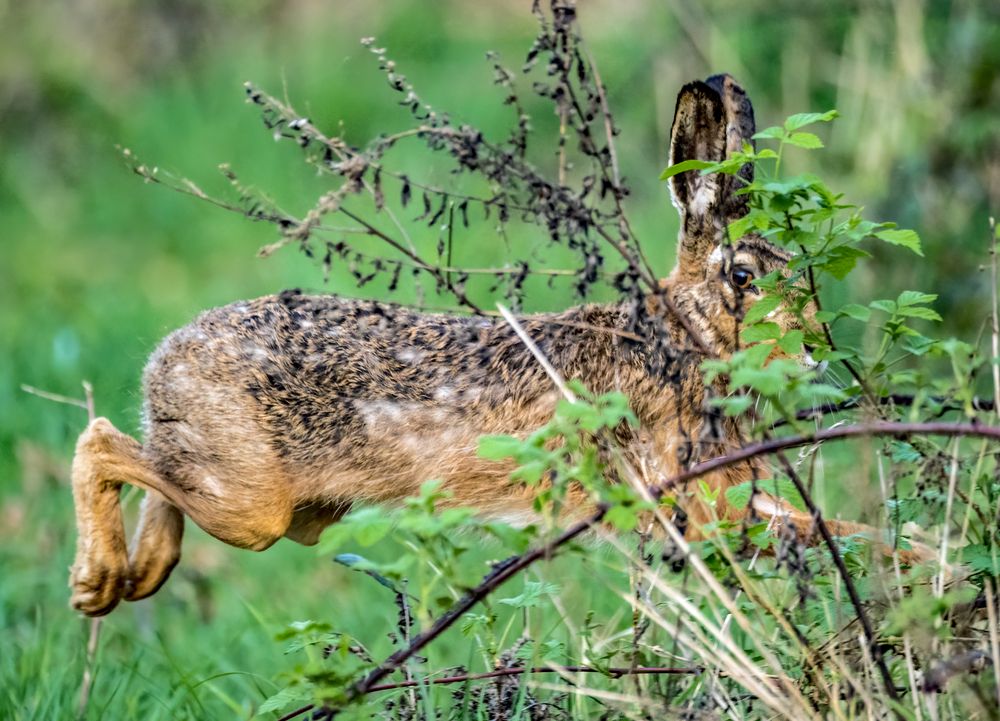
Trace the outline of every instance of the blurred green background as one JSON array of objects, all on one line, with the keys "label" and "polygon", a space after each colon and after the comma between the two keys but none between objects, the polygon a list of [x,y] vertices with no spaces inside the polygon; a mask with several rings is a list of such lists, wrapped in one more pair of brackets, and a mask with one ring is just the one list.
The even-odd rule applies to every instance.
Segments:
[{"label": "blurred green background", "polygon": [[[297,215],[308,209],[325,186],[291,144],[275,144],[242,94],[246,79],[289,101],[318,125],[358,143],[408,123],[360,38],[375,35],[428,102],[503,138],[511,118],[483,54],[497,49],[508,67],[517,70],[537,28],[527,2],[227,0],[212,3],[123,0],[21,3],[0,0],[0,546],[0,718],[50,718],[68,715],[81,672],[85,627],[67,608],[65,581],[74,535],[67,471],[73,442],[86,421],[82,411],[25,394],[21,383],[77,397],[84,378],[94,385],[98,411],[128,433],[138,430],[141,368],[159,338],[207,307],[295,286],[371,296],[384,295],[384,282],[357,291],[342,271],[324,285],[321,269],[291,247],[265,260],[255,251],[276,238],[273,229],[144,182],[128,171],[116,146],[129,148],[145,161],[219,191],[226,185],[214,168],[224,162]],[[675,94],[683,82],[725,70],[736,76],[753,97],[760,128],[795,112],[838,108],[843,117],[821,132],[829,148],[808,162],[874,219],[891,219],[921,232],[927,261],[879,252],[845,292],[860,301],[912,288],[938,293],[948,333],[975,339],[988,305],[987,218],[1000,204],[1000,5],[972,0],[880,0],[830,3],[817,0],[681,1],[592,0],[581,3],[582,23],[621,126],[620,163],[634,190],[627,206],[657,271],[668,273],[678,221],[657,173],[663,168]],[[117,611],[106,626],[91,717],[198,717],[229,711],[246,717],[250,704],[274,692],[273,675],[287,664],[271,637],[280,624],[299,618],[335,616],[339,626],[372,621],[367,599],[346,571],[321,565],[312,551],[284,543],[260,556],[211,544],[190,524],[182,568],[155,599]],[[503,244],[486,232],[462,249],[461,262],[472,266],[504,263]],[[572,301],[568,288],[538,285],[526,300],[527,309],[557,309]],[[444,181],[448,167],[419,166],[424,179]],[[536,103],[537,126],[552,127],[549,109]],[[403,153],[401,163],[424,163],[423,156]]]}]

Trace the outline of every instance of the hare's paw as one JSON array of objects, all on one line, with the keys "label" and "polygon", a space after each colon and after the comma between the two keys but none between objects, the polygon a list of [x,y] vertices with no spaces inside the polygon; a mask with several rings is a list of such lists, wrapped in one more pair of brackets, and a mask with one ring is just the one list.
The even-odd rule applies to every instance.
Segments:
[{"label": "hare's paw", "polygon": [[70,606],[88,616],[101,616],[110,612],[120,601],[125,591],[127,572],[126,564],[109,564],[98,561],[89,561],[75,564],[70,573],[70,584],[71,592]]}]

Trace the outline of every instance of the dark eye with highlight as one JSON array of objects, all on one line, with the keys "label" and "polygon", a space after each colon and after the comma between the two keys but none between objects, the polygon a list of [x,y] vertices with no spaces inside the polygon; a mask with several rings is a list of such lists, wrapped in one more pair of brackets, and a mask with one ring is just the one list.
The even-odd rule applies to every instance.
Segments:
[{"label": "dark eye with highlight", "polygon": [[751,284],[755,278],[754,274],[749,270],[742,268],[736,268],[731,271],[730,276],[730,283],[736,288],[743,290],[749,289],[751,288]]}]

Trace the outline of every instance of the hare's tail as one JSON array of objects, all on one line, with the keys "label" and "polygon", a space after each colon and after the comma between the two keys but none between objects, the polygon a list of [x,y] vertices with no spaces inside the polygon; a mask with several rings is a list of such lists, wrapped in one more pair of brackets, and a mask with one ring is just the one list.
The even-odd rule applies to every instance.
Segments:
[{"label": "hare's tail", "polygon": [[[71,605],[88,616],[101,616],[111,611],[121,599],[137,600],[156,592],[179,559],[183,522],[182,512],[163,495],[171,488],[145,460],[141,445],[134,439],[120,432],[106,418],[96,418],[78,439],[72,470],[72,483],[78,531],[76,558],[70,574]],[[139,528],[136,533],[130,559],[126,548],[124,528],[119,500],[120,487],[126,483],[144,488],[147,492]]]}]

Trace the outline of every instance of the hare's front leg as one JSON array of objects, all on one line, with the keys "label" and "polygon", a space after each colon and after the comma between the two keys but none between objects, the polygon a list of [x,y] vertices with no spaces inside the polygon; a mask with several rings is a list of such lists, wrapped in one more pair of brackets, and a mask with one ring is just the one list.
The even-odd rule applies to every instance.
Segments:
[{"label": "hare's front leg", "polygon": [[165,582],[171,571],[180,559],[181,541],[183,533],[184,519],[182,512],[161,495],[154,492],[147,492],[142,505],[139,524],[132,541],[129,556],[129,572],[125,595],[126,600],[135,601],[151,596]]}]

